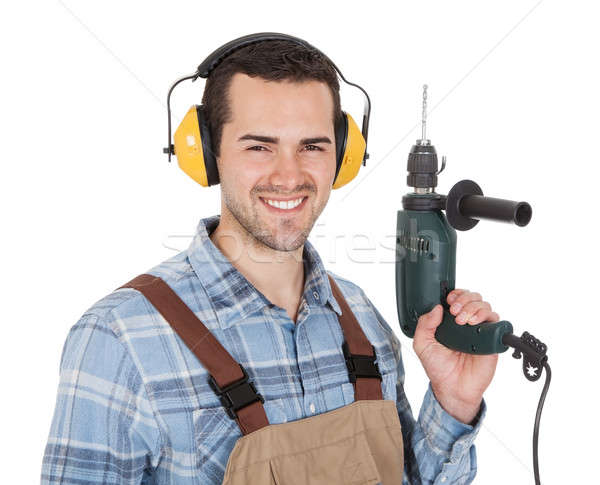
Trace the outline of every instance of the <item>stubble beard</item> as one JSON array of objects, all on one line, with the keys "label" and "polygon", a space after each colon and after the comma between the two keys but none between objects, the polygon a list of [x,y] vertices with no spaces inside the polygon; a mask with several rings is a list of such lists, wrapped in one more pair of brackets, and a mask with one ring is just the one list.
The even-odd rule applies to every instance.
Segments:
[{"label": "stubble beard", "polygon": [[[273,250],[287,252],[294,251],[304,245],[318,217],[322,211],[326,202],[326,200],[322,207],[306,208],[303,210],[310,210],[310,215],[308,223],[297,232],[293,233],[289,233],[289,236],[278,236],[267,228],[262,222],[256,204],[263,203],[259,201],[254,202],[251,206],[246,206],[234,198],[226,188],[222,186],[223,196],[225,206],[242,228],[257,242]],[[288,218],[282,218],[277,229],[281,229],[281,233],[288,234],[287,229],[292,227],[294,223],[292,216]],[[255,187],[252,191],[252,194],[264,191],[263,189]],[[310,192],[316,195],[316,187],[310,186]],[[270,193],[276,192],[271,189]]]}]

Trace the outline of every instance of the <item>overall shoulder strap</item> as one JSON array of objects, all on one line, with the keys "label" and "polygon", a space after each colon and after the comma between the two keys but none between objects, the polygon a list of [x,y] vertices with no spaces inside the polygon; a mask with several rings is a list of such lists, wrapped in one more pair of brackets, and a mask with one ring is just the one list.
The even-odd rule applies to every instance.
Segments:
[{"label": "overall shoulder strap", "polygon": [[141,292],[167,321],[210,374],[209,383],[218,396],[230,417],[236,420],[242,433],[246,435],[269,424],[263,405],[264,399],[256,390],[253,383],[249,381],[245,370],[229,353],[165,281],[159,277],[148,274],[142,274],[118,288],[132,288]]},{"label": "overall shoulder strap", "polygon": [[329,274],[328,276],[332,292],[343,313],[338,318],[345,340],[343,349],[351,381],[354,385],[355,393],[355,400],[383,400],[382,385],[382,378],[376,360],[375,349],[367,338],[334,279]]}]

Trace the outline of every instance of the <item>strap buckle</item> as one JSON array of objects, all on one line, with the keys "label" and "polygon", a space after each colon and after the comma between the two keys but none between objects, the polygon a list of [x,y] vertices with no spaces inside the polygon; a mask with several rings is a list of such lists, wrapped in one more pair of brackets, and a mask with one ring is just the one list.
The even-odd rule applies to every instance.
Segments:
[{"label": "strap buckle", "polygon": [[262,395],[258,393],[253,382],[249,381],[248,374],[243,366],[239,364],[244,376],[243,378],[230,384],[221,389],[211,374],[209,377],[209,385],[218,397],[222,405],[230,418],[235,420],[237,417],[236,411],[258,401],[264,404],[264,399]]},{"label": "strap buckle", "polygon": [[382,376],[379,370],[378,364],[376,362],[376,354],[374,345],[373,347],[373,356],[352,354],[350,353],[349,346],[345,340],[342,347],[349,374],[350,382],[355,383],[357,377],[362,378],[378,378],[381,382]]}]

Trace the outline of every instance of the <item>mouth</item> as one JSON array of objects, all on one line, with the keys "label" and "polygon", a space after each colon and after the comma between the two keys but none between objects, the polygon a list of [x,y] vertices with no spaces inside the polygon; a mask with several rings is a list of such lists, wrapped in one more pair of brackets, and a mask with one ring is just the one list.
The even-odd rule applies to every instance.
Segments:
[{"label": "mouth", "polygon": [[268,209],[277,213],[287,213],[285,214],[293,213],[301,211],[306,204],[306,200],[308,199],[308,196],[299,196],[301,197],[289,198],[278,198],[258,197],[261,201]]}]

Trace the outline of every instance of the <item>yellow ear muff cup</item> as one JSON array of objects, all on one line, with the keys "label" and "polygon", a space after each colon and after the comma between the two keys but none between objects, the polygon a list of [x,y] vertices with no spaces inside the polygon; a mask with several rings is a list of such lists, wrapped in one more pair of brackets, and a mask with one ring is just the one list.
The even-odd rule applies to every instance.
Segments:
[{"label": "yellow ear muff cup", "polygon": [[350,115],[346,113],[347,121],[347,137],[343,156],[337,176],[332,187],[334,189],[340,188],[348,183],[356,177],[362,163],[366,147],[366,143],[362,134],[355,121]]},{"label": "yellow ear muff cup", "polygon": [[204,158],[203,149],[197,110],[199,108],[195,104],[187,112],[174,134],[174,149],[180,169],[202,186],[208,186],[208,182]]}]

